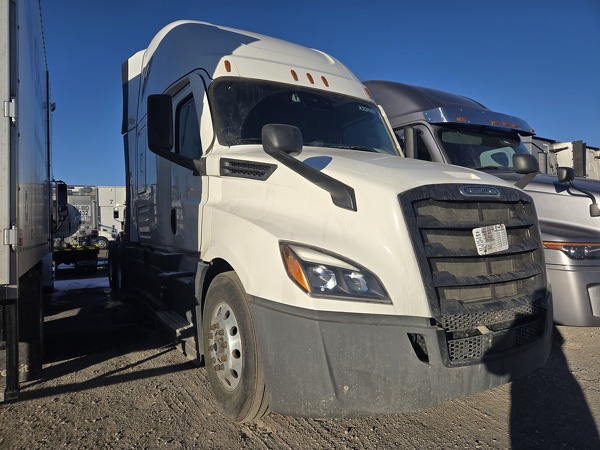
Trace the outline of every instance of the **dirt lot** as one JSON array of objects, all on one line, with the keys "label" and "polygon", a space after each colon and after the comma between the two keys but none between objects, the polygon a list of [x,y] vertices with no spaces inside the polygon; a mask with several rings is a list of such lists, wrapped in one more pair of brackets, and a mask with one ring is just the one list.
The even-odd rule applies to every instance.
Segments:
[{"label": "dirt lot", "polygon": [[132,306],[111,300],[102,267],[96,278],[77,278],[64,270],[54,292],[48,299],[46,315],[46,351],[43,380],[23,384],[19,402],[0,405],[0,449],[43,448],[155,448],[342,449],[439,448],[450,449],[481,448],[598,449],[600,445],[597,431],[600,425],[600,329],[559,327],[555,330],[553,351],[546,367],[520,381],[467,398],[444,403],[418,413],[342,420],[323,420],[296,418],[272,414],[257,424],[241,425],[232,423],[221,414],[211,396],[204,368],[195,366],[173,348],[148,317],[141,317]]}]

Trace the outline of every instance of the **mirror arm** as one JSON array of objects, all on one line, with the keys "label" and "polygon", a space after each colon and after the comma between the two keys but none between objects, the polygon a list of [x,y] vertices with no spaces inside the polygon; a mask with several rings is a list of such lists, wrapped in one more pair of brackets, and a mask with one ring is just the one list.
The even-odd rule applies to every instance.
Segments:
[{"label": "mirror arm", "polygon": [[527,174],[517,181],[514,185],[515,186],[521,189],[524,189],[535,177],[538,173],[539,172],[532,172]]},{"label": "mirror arm", "polygon": [[582,193],[586,195],[592,202],[590,206],[590,216],[592,217],[596,217],[600,216],[600,206],[597,204],[595,196],[591,193],[590,192],[578,187],[574,184],[573,180],[569,180],[569,184],[573,189]]}]

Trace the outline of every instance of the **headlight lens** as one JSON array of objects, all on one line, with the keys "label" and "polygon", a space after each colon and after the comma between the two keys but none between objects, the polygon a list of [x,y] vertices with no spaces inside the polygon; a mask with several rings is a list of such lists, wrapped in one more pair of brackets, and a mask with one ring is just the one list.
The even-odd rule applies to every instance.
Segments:
[{"label": "headlight lens", "polygon": [[357,264],[319,249],[301,245],[286,243],[281,243],[280,248],[284,264],[289,277],[302,289],[310,295],[316,297],[347,299],[352,299],[390,303],[389,297],[383,286],[374,274]]},{"label": "headlight lens", "polygon": [[569,257],[573,259],[600,259],[600,243],[574,243],[552,242],[544,242],[544,246],[548,248],[561,251]]}]

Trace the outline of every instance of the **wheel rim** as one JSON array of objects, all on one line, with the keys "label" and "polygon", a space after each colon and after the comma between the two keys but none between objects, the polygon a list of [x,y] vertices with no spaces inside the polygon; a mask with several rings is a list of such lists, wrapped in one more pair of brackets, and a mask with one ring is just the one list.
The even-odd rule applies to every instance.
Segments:
[{"label": "wheel rim", "polygon": [[99,248],[104,250],[105,249],[108,247],[108,241],[105,239],[100,239],[98,240]]},{"label": "wheel rim", "polygon": [[226,302],[222,302],[218,304],[212,317],[209,338],[209,342],[210,360],[214,366],[215,372],[223,388],[229,391],[233,391],[238,385],[240,381],[243,362],[241,340],[240,332],[237,320],[233,311]]}]

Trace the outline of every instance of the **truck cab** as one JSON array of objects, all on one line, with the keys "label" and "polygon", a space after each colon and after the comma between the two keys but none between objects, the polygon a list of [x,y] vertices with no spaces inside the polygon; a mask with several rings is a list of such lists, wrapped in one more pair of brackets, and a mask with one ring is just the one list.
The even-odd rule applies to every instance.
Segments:
[{"label": "truck cab", "polygon": [[530,154],[522,138],[534,136],[534,130],[522,119],[490,110],[475,100],[439,90],[389,81],[365,81],[366,85],[376,102],[383,107],[406,156],[416,159],[471,168],[492,174],[523,188],[534,199],[539,216],[548,275],[554,298],[554,317],[557,324],[577,326],[600,326],[600,218],[597,211],[597,199],[600,192],[600,181],[578,178],[573,181],[559,179],[556,175],[539,174],[524,181],[513,164],[514,155]]},{"label": "truck cab", "polygon": [[229,417],[240,422],[257,420],[269,411],[311,417],[342,417],[410,411],[505,383],[543,366],[548,355],[552,326],[552,299],[546,287],[543,254],[535,209],[531,197],[506,182],[482,172],[403,158],[381,113],[360,82],[341,62],[322,52],[255,33],[200,22],[184,21],[167,25],[147,46],[123,63],[124,108],[123,125],[127,182],[126,217],[123,238],[109,247],[109,274],[114,295],[139,298],[169,330],[181,351],[204,365],[216,401]]}]

